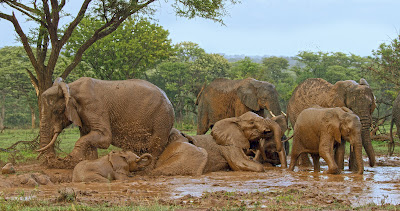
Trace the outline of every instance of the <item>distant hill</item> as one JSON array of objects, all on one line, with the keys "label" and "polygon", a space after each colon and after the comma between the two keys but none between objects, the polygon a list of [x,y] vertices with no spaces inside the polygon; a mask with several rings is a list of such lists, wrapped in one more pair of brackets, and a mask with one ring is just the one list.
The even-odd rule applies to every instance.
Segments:
[{"label": "distant hill", "polygon": [[[239,55],[233,55],[219,54],[225,57],[229,62],[236,62],[245,58],[246,57],[247,57],[251,58],[253,62],[260,63],[261,63],[263,58],[269,57],[273,57],[270,55],[259,56]],[[299,63],[296,59],[295,61],[295,57],[277,56],[284,58],[288,60],[289,64],[290,67],[295,65]]]}]

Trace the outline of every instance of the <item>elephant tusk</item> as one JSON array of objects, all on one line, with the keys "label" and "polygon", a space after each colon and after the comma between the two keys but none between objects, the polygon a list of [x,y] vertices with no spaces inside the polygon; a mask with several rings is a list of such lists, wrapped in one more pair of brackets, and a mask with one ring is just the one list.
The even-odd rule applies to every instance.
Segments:
[{"label": "elephant tusk", "polygon": [[270,113],[272,117],[277,117],[271,112],[273,111],[269,111],[269,113]]},{"label": "elephant tusk", "polygon": [[49,144],[44,147],[35,151],[40,152],[41,152],[47,149],[53,145],[54,145],[55,142],[59,134],[60,133],[55,133],[53,137],[53,138]]},{"label": "elephant tusk", "polygon": [[281,112],[286,118],[287,116],[287,114],[282,111]]}]

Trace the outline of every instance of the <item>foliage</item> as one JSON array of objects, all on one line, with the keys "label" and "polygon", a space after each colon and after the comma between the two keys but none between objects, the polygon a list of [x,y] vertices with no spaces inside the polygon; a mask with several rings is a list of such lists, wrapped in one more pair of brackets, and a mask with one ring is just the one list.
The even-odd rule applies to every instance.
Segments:
[{"label": "foliage", "polygon": [[189,115],[192,113],[196,113],[195,103],[197,95],[200,91],[203,85],[208,83],[216,78],[222,77],[226,77],[230,66],[229,62],[219,54],[208,54],[195,43],[185,42],[176,44],[175,46],[176,56],[171,57],[168,61],[162,62],[155,70],[150,79],[154,83],[166,92],[174,107],[177,119],[179,122],[185,115]]},{"label": "foliage", "polygon": [[[113,32],[126,20],[133,15],[147,15],[152,16],[152,12],[156,11],[156,4],[159,0],[128,1],[124,0],[117,1],[111,0],[103,0],[95,1],[91,4],[91,0],[87,0],[83,1],[81,6],[77,5],[74,6],[80,8],[78,13],[74,17],[66,11],[66,4],[76,2],[60,1],[36,1],[24,0],[20,1],[8,0],[2,0],[0,3],[4,8],[0,12],[0,18],[11,22],[23,45],[34,71],[28,69],[30,78],[37,91],[38,97],[47,89],[51,86],[55,75],[55,69],[61,52],[70,38],[74,30],[83,23],[82,20],[89,13],[103,21],[101,25],[97,25],[81,43],[76,50],[72,60],[66,66],[60,75],[64,80],[80,62],[84,53],[97,41],[107,36]],[[191,0],[187,1],[175,0],[171,0],[173,6],[177,15],[183,17],[192,18],[199,17],[212,20],[223,23],[222,17],[227,14],[226,5],[230,3],[235,5],[237,0]],[[35,30],[28,36],[21,26],[14,12],[19,12],[23,17],[36,24]],[[36,53],[31,45],[36,45]],[[39,108],[41,104],[39,97]]]},{"label": "foliage", "polygon": [[230,78],[233,79],[242,79],[250,77],[255,78],[259,75],[261,65],[258,63],[253,62],[251,58],[250,57],[246,57],[243,59],[233,63],[232,66],[230,73]]},{"label": "foliage", "polygon": [[[380,79],[390,84],[394,85],[394,90],[400,90],[400,79],[399,81],[400,73],[400,34],[398,37],[392,40],[390,44],[382,43],[377,50],[373,50],[373,63],[367,68],[371,71]],[[398,93],[390,93],[394,96]]]},{"label": "foliage", "polygon": [[29,125],[31,121],[35,122],[34,116],[37,110],[37,105],[35,97],[35,91],[30,82],[26,69],[32,67],[22,47],[4,47],[0,49],[0,110],[2,110],[0,114],[0,130],[5,126],[10,127]]},{"label": "foliage", "polygon": [[[134,78],[143,78],[147,70],[155,67],[161,60],[169,58],[173,53],[171,42],[168,38],[169,32],[165,30],[157,24],[152,23],[148,20],[144,18],[128,18],[117,30],[110,35],[94,43],[85,53],[82,58],[82,65],[78,66],[79,75],[92,77],[105,80],[118,80]],[[90,35],[92,31],[103,24],[103,21],[99,20],[94,17],[85,17],[82,21],[80,26],[78,26],[67,43],[65,54],[69,58],[76,54],[77,50]]]}]

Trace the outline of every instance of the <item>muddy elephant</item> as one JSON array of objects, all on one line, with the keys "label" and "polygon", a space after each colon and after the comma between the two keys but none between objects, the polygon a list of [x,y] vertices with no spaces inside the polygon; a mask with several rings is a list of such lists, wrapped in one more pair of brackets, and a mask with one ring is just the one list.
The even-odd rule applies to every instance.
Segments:
[{"label": "muddy elephant", "polygon": [[361,136],[362,126],[359,117],[346,107],[324,108],[317,106],[306,109],[301,112],[294,127],[294,132],[290,166],[289,165],[289,170],[293,171],[298,159],[299,155],[303,153],[309,153],[313,157],[314,169],[318,173],[320,170],[320,165],[319,160],[321,156],[326,162],[328,166],[326,173],[333,174],[341,173],[340,172],[344,164],[345,142],[348,141],[355,154],[355,159],[357,163],[357,168],[356,172],[359,174],[363,174],[362,142]]},{"label": "muddy elephant", "polygon": [[[146,81],[136,79],[116,81],[104,81],[85,77],[68,84],[62,82],[61,78],[55,81],[52,87],[47,90],[42,94],[40,120],[40,152],[45,152],[48,167],[73,168],[81,160],[97,158],[97,148],[107,149],[111,144],[122,149],[131,151],[137,154],[151,153],[156,160],[168,143],[168,137],[174,123],[174,113],[172,105],[163,91],[156,86]],[[64,159],[55,159],[54,143],[61,131],[72,123],[79,126],[81,136],[77,141],[71,153]]]},{"label": "muddy elephant", "polygon": [[277,153],[278,152],[280,161],[282,168],[286,168],[286,155],[281,141],[282,133],[279,124],[267,118],[264,118],[252,112],[248,112],[238,117],[228,118],[218,121],[212,129],[211,134],[189,136],[181,133],[174,128],[170,136],[174,136],[176,141],[171,141],[171,143],[160,157],[154,170],[155,174],[174,175],[180,175],[184,173],[187,175],[198,175],[204,173],[231,169],[237,171],[254,171],[259,172],[265,170],[262,164],[249,158],[245,153],[250,147],[250,143],[258,141],[263,138],[268,139],[272,139],[275,143]]},{"label": "muddy elephant", "polygon": [[270,83],[249,78],[241,80],[232,80],[220,78],[213,81],[201,90],[197,97],[196,103],[198,106],[198,119],[197,134],[199,135],[204,134],[219,120],[231,117],[237,117],[249,111],[253,111],[261,116],[265,117],[264,111],[266,110],[275,115],[281,115],[281,108],[279,104],[278,94],[274,85]]},{"label": "muddy elephant", "polygon": [[[328,108],[337,107],[346,107],[353,111],[360,118],[362,126],[362,144],[368,156],[370,166],[375,166],[375,154],[370,137],[370,129],[372,118],[372,114],[376,106],[375,103],[375,98],[370,87],[365,79],[361,79],[359,84],[353,80],[339,81],[334,84],[334,85],[320,78],[314,78],[306,80],[296,87],[289,101],[287,109],[287,114],[292,126],[296,124],[298,116],[303,110],[312,106],[313,105],[317,105]],[[350,169],[356,168],[356,163],[354,159],[354,153],[350,152]]]},{"label": "muddy elephant", "polygon": [[78,163],[74,168],[73,173],[72,182],[109,182],[113,180],[126,180],[132,172],[140,170],[147,166],[151,163],[153,158],[150,154],[146,153],[139,157],[134,153],[130,151],[112,151],[107,155],[102,157],[95,160],[85,160]]},{"label": "muddy elephant", "polygon": [[397,135],[400,136],[400,93],[399,93],[392,105],[392,116],[390,128],[390,142],[388,146],[389,150],[389,155],[392,155],[394,151],[395,145],[393,135],[393,124],[395,124],[397,129]]}]

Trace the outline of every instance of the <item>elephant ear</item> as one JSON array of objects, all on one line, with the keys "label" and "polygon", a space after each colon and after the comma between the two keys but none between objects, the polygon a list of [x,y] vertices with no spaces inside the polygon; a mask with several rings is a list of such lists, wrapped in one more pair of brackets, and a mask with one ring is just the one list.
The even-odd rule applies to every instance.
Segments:
[{"label": "elephant ear", "polygon": [[66,106],[65,110],[65,114],[69,120],[79,127],[82,127],[82,123],[78,113],[78,108],[76,100],[72,97],[71,98],[69,87],[67,84],[62,81],[62,78],[58,77],[53,84],[53,86],[58,86],[59,94],[59,96],[63,96],[65,100],[65,104]]},{"label": "elephant ear", "polygon": [[328,134],[331,134],[335,140],[339,143],[341,143],[340,123],[340,121],[338,115],[331,111],[327,111],[324,115],[323,117],[323,121],[325,124]]},{"label": "elephant ear", "polygon": [[249,142],[245,136],[237,123],[239,119],[236,117],[232,117],[234,118],[227,118],[219,121],[215,123],[214,127],[212,129],[211,134],[216,141],[217,145],[228,146],[235,146],[243,149],[247,149],[251,147],[250,146]]},{"label": "elephant ear", "polygon": [[344,81],[340,81],[336,82],[331,91],[332,92],[332,96],[331,100],[328,104],[329,107],[346,107],[346,96],[349,91],[350,88],[356,86],[356,82],[351,80],[348,80]]},{"label": "elephant ear", "polygon": [[242,103],[252,110],[255,111],[259,111],[260,109],[260,105],[259,107],[256,89],[252,83],[247,81],[246,82],[246,83],[239,87],[237,91],[237,94]]},{"label": "elephant ear", "polygon": [[108,156],[110,157],[108,159],[111,164],[114,171],[117,171],[124,170],[127,172],[129,172],[129,168],[127,160],[125,156],[124,157],[124,152],[119,152],[111,151]]}]

